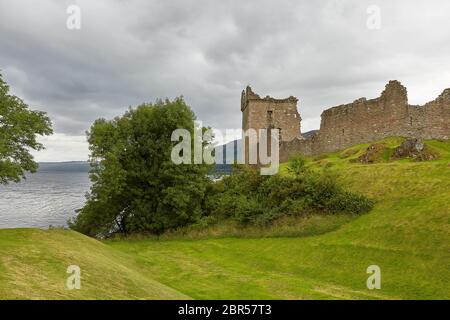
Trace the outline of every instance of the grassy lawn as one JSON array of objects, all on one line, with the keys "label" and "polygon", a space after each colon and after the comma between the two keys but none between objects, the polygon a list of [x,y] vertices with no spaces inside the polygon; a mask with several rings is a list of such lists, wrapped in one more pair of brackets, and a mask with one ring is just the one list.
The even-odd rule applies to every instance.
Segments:
[{"label": "grassy lawn", "polygon": [[[315,168],[325,165],[339,176],[340,180],[353,190],[361,192],[375,199],[377,203],[373,211],[363,216],[344,219],[337,217],[316,218],[302,237],[245,239],[241,238],[222,238],[226,233],[220,232],[223,226],[213,228],[199,237],[211,239],[160,241],[151,240],[117,241],[109,243],[112,247],[132,255],[142,271],[154,274],[157,280],[198,299],[215,298],[279,298],[283,299],[322,298],[329,299],[352,298],[387,298],[391,299],[438,298],[450,298],[450,170],[450,142],[432,141],[427,143],[441,154],[441,160],[427,162],[397,161],[366,165],[350,163],[350,159],[358,157],[368,145],[356,146],[352,156],[345,158],[339,153],[328,155],[325,159],[311,160],[310,167]],[[379,265],[382,273],[382,289],[373,291],[366,289],[367,267],[373,264]],[[381,141],[389,147],[399,146],[401,139],[392,138]],[[276,228],[274,234],[269,229],[264,236],[280,235],[283,228]],[[331,232],[323,233],[329,226]]]},{"label": "grassy lawn", "polygon": [[[440,160],[424,162],[405,160],[390,162],[384,156],[379,163],[367,165],[349,162],[364,152],[367,145],[356,146],[343,152],[309,160],[309,167],[316,169],[325,166],[338,175],[339,179],[351,189],[368,195],[376,201],[375,208],[369,213],[359,217],[345,216],[314,217],[285,220],[266,230],[250,228],[243,230],[227,224],[213,226],[201,231],[188,229],[181,232],[169,234],[159,239],[135,239],[100,242],[69,231],[57,230],[43,231],[30,229],[0,230],[0,298],[131,298],[258,299],[380,299],[450,299],[450,142],[430,141],[426,143],[441,154]],[[79,265],[82,270],[82,290],[68,291],[65,287],[66,269],[69,264]],[[381,267],[381,290],[366,289],[367,267],[374,264]],[[382,141],[389,149],[400,144],[400,139],[392,138]]]},{"label": "grassy lawn", "polygon": [[[75,232],[60,230],[51,230],[47,231],[32,229],[6,229],[0,231],[0,299],[156,299],[187,299],[187,296],[168,287],[139,272],[131,259],[100,242]],[[81,290],[67,290],[66,285],[66,280],[69,275],[66,272],[68,265],[78,265],[81,269]]]}]

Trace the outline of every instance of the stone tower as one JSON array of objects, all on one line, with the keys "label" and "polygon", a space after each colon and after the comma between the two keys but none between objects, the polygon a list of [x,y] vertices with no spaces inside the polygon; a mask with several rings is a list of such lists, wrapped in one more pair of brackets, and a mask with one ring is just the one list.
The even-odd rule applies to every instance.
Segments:
[{"label": "stone tower", "polygon": [[[253,92],[251,87],[247,86],[246,90],[242,92],[241,100],[242,122],[242,128],[244,132],[249,129],[279,129],[280,135],[280,142],[290,141],[296,138],[301,138],[301,130],[300,126],[301,118],[297,110],[297,105],[298,99],[292,96],[285,99],[277,99],[267,96],[263,98]],[[248,163],[248,139],[245,140],[245,162]]]}]

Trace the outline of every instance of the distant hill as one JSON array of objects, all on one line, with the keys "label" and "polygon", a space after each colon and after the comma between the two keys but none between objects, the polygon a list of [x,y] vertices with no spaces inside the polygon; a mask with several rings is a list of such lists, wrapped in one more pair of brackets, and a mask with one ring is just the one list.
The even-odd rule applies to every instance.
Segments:
[{"label": "distant hill", "polygon": [[302,136],[306,139],[309,139],[316,135],[319,131],[320,130],[313,130],[303,133],[302,132]]},{"label": "distant hill", "polygon": [[86,161],[73,161],[69,162],[40,162],[39,165],[38,172],[89,172],[90,166],[88,162]]}]

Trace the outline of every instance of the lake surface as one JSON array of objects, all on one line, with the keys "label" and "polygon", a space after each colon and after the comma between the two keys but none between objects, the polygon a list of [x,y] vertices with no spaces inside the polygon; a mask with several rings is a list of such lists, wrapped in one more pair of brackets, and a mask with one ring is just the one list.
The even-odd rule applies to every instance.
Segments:
[{"label": "lake surface", "polygon": [[68,163],[41,163],[38,172],[34,174],[27,175],[27,179],[19,183],[11,183],[5,186],[0,185],[0,228],[17,228],[30,227],[47,228],[50,226],[67,226],[67,220],[76,215],[75,210],[82,207],[85,201],[85,194],[89,191],[90,185],[88,174],[89,164],[85,162],[70,162]]}]

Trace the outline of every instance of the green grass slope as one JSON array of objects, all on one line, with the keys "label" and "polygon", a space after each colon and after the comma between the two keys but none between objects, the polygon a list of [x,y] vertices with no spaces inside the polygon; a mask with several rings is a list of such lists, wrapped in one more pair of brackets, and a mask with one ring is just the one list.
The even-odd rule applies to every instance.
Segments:
[{"label": "green grass slope", "polygon": [[[112,299],[119,298],[166,299],[191,297],[199,299],[450,299],[450,149],[450,142],[428,141],[427,145],[441,156],[439,160],[423,162],[409,160],[389,161],[390,150],[402,142],[398,137],[379,141],[388,149],[375,165],[351,162],[363,153],[368,145],[355,146],[341,152],[309,160],[309,166],[317,170],[325,166],[335,173],[352,190],[364,193],[377,201],[375,207],[370,213],[360,216],[313,217],[297,221],[289,221],[274,230],[239,230],[221,225],[199,232],[169,235],[159,239],[115,240],[102,243],[73,232],[58,230],[43,231],[30,229],[0,230],[0,298],[53,298]],[[82,290],[68,291],[65,287],[67,265],[80,265],[82,272]],[[381,267],[381,290],[366,289],[367,269],[371,264]],[[225,237],[230,230],[233,237]]]},{"label": "green grass slope", "polygon": [[[60,230],[53,230],[47,231],[32,229],[6,229],[0,231],[0,299],[187,299],[187,296],[154,280],[149,276],[136,271],[136,267],[129,258],[98,241],[84,236],[75,232]],[[69,276],[66,272],[68,265],[78,265],[81,269],[81,290],[67,290],[66,281]]]},{"label": "green grass slope", "polygon": [[[370,196],[377,202],[373,211],[343,224],[336,231],[305,237],[245,239],[237,238],[212,239],[189,241],[157,241],[153,240],[115,241],[109,244],[120,251],[130,253],[143,271],[153,273],[158,281],[167,284],[195,298],[203,299],[212,298],[263,299],[267,298],[294,299],[419,299],[450,299],[450,273],[450,142],[430,141],[426,143],[442,156],[438,161],[416,162],[409,160],[389,162],[386,158],[376,164],[364,165],[350,161],[362,154],[368,145],[356,146],[346,151],[311,160],[311,168],[318,168],[325,165],[339,176],[340,180],[352,189]],[[382,278],[382,290],[370,290],[366,289],[367,267],[374,264],[381,268]],[[399,145],[402,139],[393,138],[380,141],[390,149]]]}]

